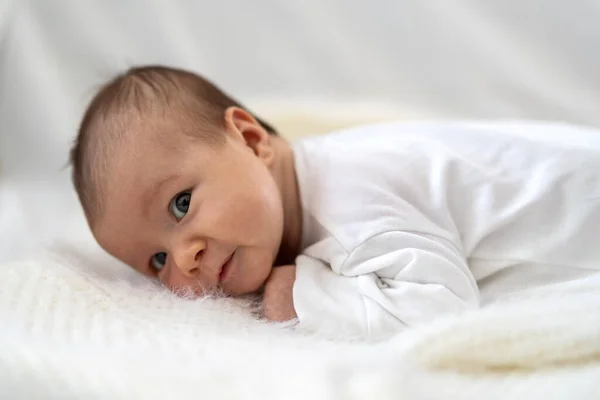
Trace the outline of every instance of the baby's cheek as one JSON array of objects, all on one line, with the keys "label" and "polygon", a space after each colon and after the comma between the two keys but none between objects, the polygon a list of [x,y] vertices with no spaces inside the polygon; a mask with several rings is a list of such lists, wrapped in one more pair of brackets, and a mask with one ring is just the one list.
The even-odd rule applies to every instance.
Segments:
[{"label": "baby's cheek", "polygon": [[267,249],[259,247],[243,247],[238,249],[236,262],[234,279],[231,280],[231,289],[237,293],[244,294],[254,292],[262,286],[269,275],[273,264],[273,258]]},{"label": "baby's cheek", "polygon": [[245,236],[246,241],[251,237],[255,236],[259,230],[263,228],[265,216],[261,206],[244,199],[242,199],[236,202],[229,202],[228,207],[221,212],[222,217],[220,222],[221,226],[227,227],[227,228],[231,233],[236,235],[240,234]]}]

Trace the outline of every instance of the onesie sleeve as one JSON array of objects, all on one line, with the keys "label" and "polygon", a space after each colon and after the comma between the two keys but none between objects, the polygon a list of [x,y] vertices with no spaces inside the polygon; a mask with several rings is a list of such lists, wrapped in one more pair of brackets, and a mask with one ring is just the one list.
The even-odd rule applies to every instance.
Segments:
[{"label": "onesie sleeve", "polygon": [[431,320],[437,317],[477,307],[479,303],[479,294],[475,279],[469,269],[466,260],[451,242],[441,238],[425,234],[397,231],[391,231],[378,234],[362,243],[344,259],[333,260],[330,265],[317,257],[303,255],[297,258],[296,279],[293,291],[294,302],[300,325],[312,331],[319,331],[329,335],[335,333],[374,339],[382,339],[407,327]]}]

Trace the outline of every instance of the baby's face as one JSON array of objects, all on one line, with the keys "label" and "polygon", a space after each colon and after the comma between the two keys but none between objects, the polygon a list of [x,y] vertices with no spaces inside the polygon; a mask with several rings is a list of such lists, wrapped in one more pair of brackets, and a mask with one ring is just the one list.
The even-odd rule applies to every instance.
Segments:
[{"label": "baby's face", "polygon": [[283,209],[279,191],[269,167],[269,163],[256,152],[254,139],[249,141],[240,133],[227,130],[225,143],[220,145],[208,144],[199,139],[192,140],[180,131],[172,134],[167,145],[158,135],[149,134],[144,138],[135,138],[115,155],[116,173],[112,175],[105,213],[91,229],[102,247],[112,255],[144,274],[157,277],[171,290],[191,290],[194,294],[199,295],[215,290],[234,295],[250,293],[259,289],[269,275],[281,241],[283,226]]}]

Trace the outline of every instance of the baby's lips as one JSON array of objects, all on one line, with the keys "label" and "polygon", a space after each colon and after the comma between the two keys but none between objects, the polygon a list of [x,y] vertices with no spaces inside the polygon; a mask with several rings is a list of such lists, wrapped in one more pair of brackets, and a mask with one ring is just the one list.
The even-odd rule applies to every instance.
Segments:
[{"label": "baby's lips", "polygon": [[224,260],[219,270],[219,274],[218,276],[219,282],[223,282],[228,276],[229,275],[228,273],[230,269],[230,262],[232,259],[235,253],[235,251],[234,251]]}]

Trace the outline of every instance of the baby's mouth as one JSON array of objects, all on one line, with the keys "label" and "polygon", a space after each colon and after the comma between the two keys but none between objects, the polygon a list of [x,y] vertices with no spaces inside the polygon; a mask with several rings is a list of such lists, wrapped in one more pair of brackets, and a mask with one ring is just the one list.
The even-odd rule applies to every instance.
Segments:
[{"label": "baby's mouth", "polygon": [[228,278],[231,267],[231,263],[232,259],[235,254],[235,250],[225,260],[219,271],[219,283],[223,282]]}]

